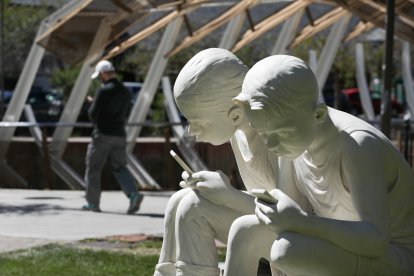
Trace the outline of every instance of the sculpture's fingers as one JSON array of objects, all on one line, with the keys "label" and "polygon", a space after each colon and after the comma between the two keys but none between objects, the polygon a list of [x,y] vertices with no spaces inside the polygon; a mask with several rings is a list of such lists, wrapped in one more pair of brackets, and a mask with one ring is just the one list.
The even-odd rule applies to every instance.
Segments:
[{"label": "sculpture's fingers", "polygon": [[272,214],[276,213],[276,210],[270,206],[276,206],[267,203],[257,198],[255,200],[256,207],[263,213],[268,216]]},{"label": "sculpture's fingers", "polygon": [[207,175],[208,175],[212,172],[206,171],[200,171],[198,172],[194,173],[193,172],[192,177],[200,180],[205,180]]},{"label": "sculpture's fingers", "polygon": [[180,187],[184,189],[184,188],[188,188],[190,186],[184,181],[180,181],[179,184]]},{"label": "sculpture's fingers", "polygon": [[186,180],[191,176],[187,173],[189,172],[183,171],[181,175],[181,176],[184,181],[188,181]]},{"label": "sculpture's fingers", "polygon": [[269,217],[262,213],[262,212],[257,206],[255,209],[255,214],[260,222],[265,224],[268,225],[272,223]]},{"label": "sculpture's fingers", "polygon": [[182,181],[179,183],[180,187],[185,188],[189,188],[187,187],[194,189],[198,188],[197,187],[196,183],[197,184],[199,180],[199,179],[194,178],[190,177],[186,179],[187,180]]}]

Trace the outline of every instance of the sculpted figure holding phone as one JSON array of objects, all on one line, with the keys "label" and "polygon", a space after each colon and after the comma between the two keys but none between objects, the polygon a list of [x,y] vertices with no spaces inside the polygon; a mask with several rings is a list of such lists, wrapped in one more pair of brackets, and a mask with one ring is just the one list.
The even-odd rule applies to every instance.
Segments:
[{"label": "sculpted figure holding phone", "polygon": [[[233,102],[233,98],[240,93],[243,81],[248,69],[238,58],[228,51],[223,49],[212,48],[199,52],[181,69],[174,86],[174,97],[180,110],[189,122],[189,134],[196,136],[197,140],[217,145],[230,141],[244,185],[249,192],[253,187],[270,191],[278,187],[302,206],[306,206],[306,200],[293,185],[281,186],[287,181],[279,181],[284,177],[288,177],[291,172],[291,162],[282,162],[268,150],[265,144],[250,126],[242,107]],[[254,197],[231,186],[228,177],[222,172],[200,171],[190,175],[183,171],[183,180],[180,184],[181,187],[188,187],[177,192],[171,197],[166,209],[164,239],[160,258],[154,275],[189,275],[205,276],[219,275],[217,249],[215,243],[216,239],[226,243],[230,227],[235,220],[243,215],[254,214],[255,206]],[[254,250],[261,251],[260,255],[270,251],[271,244]],[[251,261],[256,263],[256,270],[259,259]],[[269,238],[274,238],[273,234],[269,232]]]},{"label": "sculpted figure holding phone", "polygon": [[412,169],[392,143],[379,131],[367,123],[349,114],[330,108],[318,102],[319,88],[313,72],[301,59],[285,55],[276,55],[261,60],[249,70],[243,83],[242,92],[235,98],[243,108],[252,128],[256,130],[269,150],[278,156],[293,161],[293,175],[283,180],[296,187],[306,196],[313,208],[313,214],[304,210],[289,195],[277,188],[270,192],[277,200],[276,205],[257,200],[255,214],[238,218],[231,226],[226,262],[225,275],[234,276],[255,275],[252,254],[263,254],[258,248],[272,244],[270,252],[260,256],[270,257],[272,267],[290,275],[414,275],[414,175]]}]

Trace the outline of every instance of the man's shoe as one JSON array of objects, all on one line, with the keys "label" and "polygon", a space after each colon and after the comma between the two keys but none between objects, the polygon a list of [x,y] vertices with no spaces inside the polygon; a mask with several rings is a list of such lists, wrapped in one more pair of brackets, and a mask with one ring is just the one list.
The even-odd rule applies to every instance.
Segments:
[{"label": "man's shoe", "polygon": [[142,201],[143,201],[144,196],[140,193],[132,193],[130,197],[130,203],[129,207],[127,211],[127,214],[132,214],[136,213],[139,209]]},{"label": "man's shoe", "polygon": [[82,210],[86,211],[101,212],[101,209],[99,207],[92,204],[87,204],[82,206]]}]

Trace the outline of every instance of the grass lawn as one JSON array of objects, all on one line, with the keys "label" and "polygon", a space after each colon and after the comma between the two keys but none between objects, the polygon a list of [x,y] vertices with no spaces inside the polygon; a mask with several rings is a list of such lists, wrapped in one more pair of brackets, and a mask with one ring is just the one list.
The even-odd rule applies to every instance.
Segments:
[{"label": "grass lawn", "polygon": [[[107,244],[96,247],[97,242],[89,240],[75,245],[60,245],[56,244],[8,253],[0,254],[0,275],[5,276],[16,276],[20,275],[41,276],[62,276],[66,275],[71,276],[114,275],[127,276],[131,275],[144,276],[152,276],[158,259],[161,246],[161,240],[148,240],[137,243],[115,242],[104,242]],[[220,260],[224,260],[225,249],[219,249]]]}]

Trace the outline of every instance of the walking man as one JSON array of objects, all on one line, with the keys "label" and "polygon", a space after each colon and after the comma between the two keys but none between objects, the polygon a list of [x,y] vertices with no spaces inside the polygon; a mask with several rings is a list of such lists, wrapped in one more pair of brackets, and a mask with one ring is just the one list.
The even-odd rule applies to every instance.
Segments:
[{"label": "walking man", "polygon": [[139,210],[143,197],[138,191],[134,178],[128,170],[126,166],[126,142],[125,123],[131,107],[131,95],[127,88],[117,79],[114,66],[108,61],[102,60],[96,65],[95,70],[91,77],[94,79],[99,78],[102,83],[102,87],[97,91],[96,96],[88,112],[89,117],[94,124],[91,143],[88,146],[86,158],[86,169],[85,176],[87,204],[82,209],[96,212],[100,212],[101,176],[103,166],[107,160],[111,170],[120,186],[130,201],[127,213],[132,215]]}]

